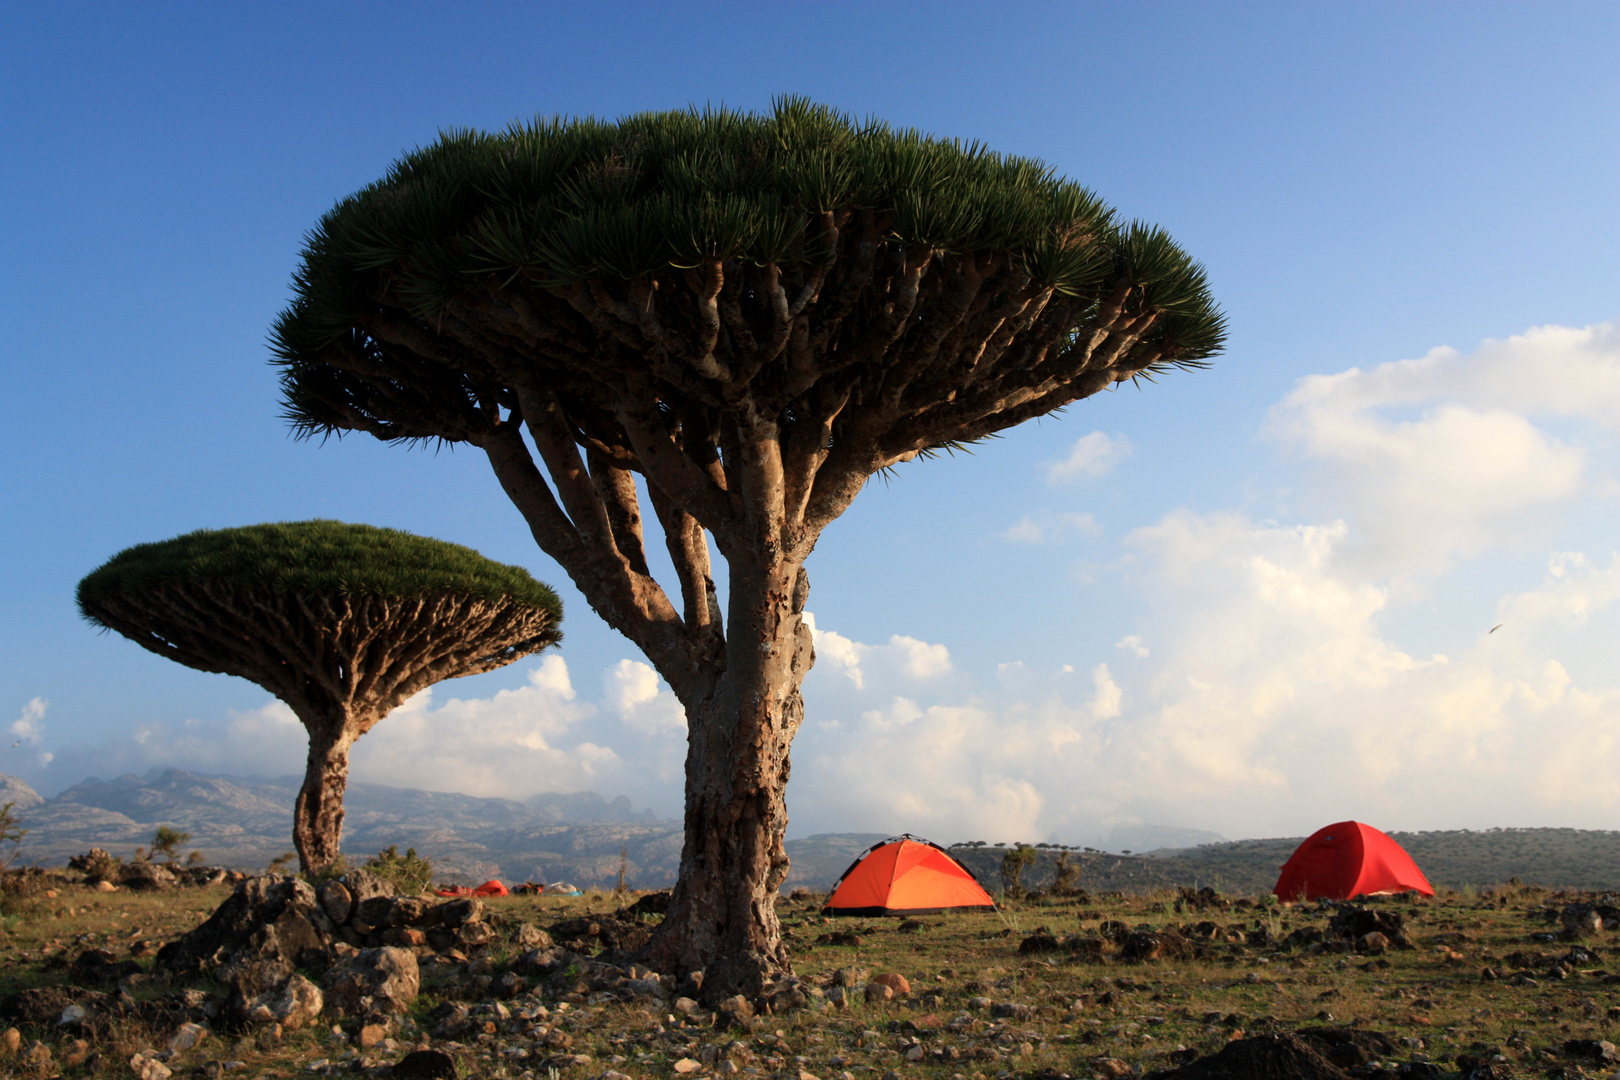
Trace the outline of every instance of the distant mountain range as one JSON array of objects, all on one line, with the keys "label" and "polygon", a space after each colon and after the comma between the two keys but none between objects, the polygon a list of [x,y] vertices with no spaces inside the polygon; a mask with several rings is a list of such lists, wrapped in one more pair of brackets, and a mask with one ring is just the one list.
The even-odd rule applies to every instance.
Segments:
[{"label": "distant mountain range", "polygon": [[[622,797],[610,801],[593,792],[537,795],[521,801],[351,783],[347,791],[344,849],[356,863],[388,846],[412,847],[431,860],[441,881],[569,881],[582,886],[615,885],[622,862],[630,888],[664,888],[674,883],[683,839],[680,822],[661,821]],[[111,780],[89,779],[47,800],[21,779],[0,774],[0,805],[11,802],[27,834],[18,852],[19,862],[61,866],[70,857],[98,846],[126,859],[163,824],[193,834],[185,850],[197,849],[210,864],[257,871],[290,849],[291,810],[301,777],[266,780],[202,776],[170,768]],[[1559,887],[1620,888],[1620,832],[1562,829],[1496,829],[1390,834],[1409,851],[1436,886],[1492,885],[1516,876],[1527,883]],[[1252,894],[1270,890],[1279,869],[1303,837],[1201,843],[1129,855],[1072,850],[1068,857],[1080,867],[1079,886],[1094,891],[1145,891],[1182,885],[1211,885],[1227,893]],[[885,837],[878,833],[838,833],[787,841],[792,867],[783,889],[827,889],[864,849]],[[1004,849],[979,845],[951,849],[987,886],[998,888]],[[1138,832],[1109,839],[1194,841],[1214,834],[1139,826]],[[1037,864],[1024,873],[1024,885],[1037,888],[1052,880],[1057,851],[1043,849]]]},{"label": "distant mountain range", "polygon": [[[629,887],[646,889],[671,886],[678,868],[682,837],[681,823],[657,820],[650,810],[635,811],[626,797],[607,800],[595,793],[541,794],[519,801],[350,782],[345,799],[344,849],[355,862],[393,844],[430,858],[442,880],[570,881],[583,886],[616,884],[622,857]],[[159,824],[191,833],[186,850],[199,850],[207,863],[257,871],[291,848],[292,808],[301,777],[267,780],[206,776],[170,769],[106,780],[91,778],[46,800],[22,779],[0,774],[0,806],[10,801],[28,833],[18,851],[19,862],[61,866],[69,858],[98,846],[127,859],[137,846],[149,845]],[[876,834],[836,834],[789,842],[795,868],[785,887],[824,886],[836,878],[858,852],[883,836]]]}]

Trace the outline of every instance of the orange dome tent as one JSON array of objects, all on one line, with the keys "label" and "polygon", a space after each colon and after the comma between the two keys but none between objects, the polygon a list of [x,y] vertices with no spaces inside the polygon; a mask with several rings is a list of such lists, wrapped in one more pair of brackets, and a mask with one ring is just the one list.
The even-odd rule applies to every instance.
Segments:
[{"label": "orange dome tent", "polygon": [[1274,892],[1280,899],[1344,899],[1359,895],[1413,891],[1430,897],[1434,890],[1411,857],[1397,842],[1376,828],[1352,820],[1325,826],[1303,842],[1282,868]]},{"label": "orange dome tent", "polygon": [[931,914],[947,909],[994,910],[994,901],[968,870],[955,861],[942,847],[904,833],[873,846],[856,859],[838,880],[823,910],[823,914],[857,916]]}]

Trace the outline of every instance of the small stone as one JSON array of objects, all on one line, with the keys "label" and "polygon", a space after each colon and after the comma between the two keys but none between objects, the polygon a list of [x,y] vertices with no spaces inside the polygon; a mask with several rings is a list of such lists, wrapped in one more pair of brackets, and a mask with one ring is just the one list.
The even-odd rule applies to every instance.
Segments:
[{"label": "small stone", "polygon": [[336,880],[324,883],[318,891],[318,899],[321,907],[334,924],[341,925],[348,921],[354,907],[353,893],[341,882]]},{"label": "small stone", "polygon": [[969,999],[967,1003],[968,1008],[976,1010],[985,1010],[992,1007],[992,1002],[990,998],[982,996],[977,996]]},{"label": "small stone", "polygon": [[513,943],[522,949],[550,949],[554,944],[550,934],[529,923],[522,923],[514,934]]},{"label": "small stone", "polygon": [[179,1027],[168,1043],[169,1049],[177,1053],[188,1051],[194,1048],[209,1036],[209,1030],[200,1024],[189,1022]]},{"label": "small stone", "polygon": [[695,1059],[689,1058],[682,1058],[673,1063],[672,1067],[674,1072],[679,1075],[688,1075],[696,1072],[702,1068],[701,1063]]},{"label": "small stone", "polygon": [[701,1011],[700,1003],[689,997],[682,996],[675,999],[671,1007],[677,1012],[686,1016],[691,1016]]},{"label": "small stone", "polygon": [[894,999],[895,993],[892,987],[885,983],[874,981],[867,984],[864,991],[866,1002],[871,1003],[877,1003],[886,1002]]},{"label": "small stone", "polygon": [[1092,1062],[1092,1069],[1098,1075],[1109,1078],[1114,1078],[1128,1076],[1132,1068],[1125,1062],[1116,1058],[1100,1058]]},{"label": "small stone", "polygon": [[907,1049],[904,1055],[907,1061],[914,1062],[920,1061],[925,1055],[925,1051],[922,1045],[914,1045]]},{"label": "small stone", "polygon": [[295,973],[276,989],[255,999],[245,1010],[248,1022],[255,1024],[273,1024],[279,1029],[290,1031],[314,1022],[325,1006],[321,989],[301,975]]},{"label": "small stone", "polygon": [[718,1006],[719,1010],[730,1015],[743,1018],[752,1017],[755,1011],[752,1003],[744,996],[739,994],[724,1000]]},{"label": "small stone", "polygon": [[84,1039],[77,1039],[68,1047],[63,1059],[63,1063],[68,1066],[81,1066],[88,1060],[90,1052],[90,1043]]},{"label": "small stone", "polygon": [[368,1049],[378,1045],[387,1037],[387,1028],[381,1024],[372,1023],[363,1025],[360,1029],[358,1037],[358,1045],[363,1049]]},{"label": "small stone", "polygon": [[95,888],[97,891],[105,893],[118,891],[116,885],[104,879],[97,882]]},{"label": "small stone", "polygon": [[61,1027],[75,1025],[83,1022],[87,1014],[82,1005],[75,1003],[67,1006],[63,1011],[57,1022],[56,1026]]},{"label": "small stone", "polygon": [[143,1054],[137,1054],[129,1060],[131,1068],[140,1080],[169,1080],[173,1073],[160,1061],[153,1057],[149,1057]]},{"label": "small stone", "polygon": [[797,1080],[819,1080],[819,1078],[812,1073],[801,1068],[798,1072]]},{"label": "small stone", "polygon": [[904,976],[896,973],[882,973],[872,977],[869,984],[879,984],[889,986],[893,992],[893,997],[900,998],[909,996],[911,989],[909,983]]},{"label": "small stone", "polygon": [[391,1075],[395,1080],[455,1080],[457,1073],[454,1059],[448,1054],[438,1050],[426,1049],[412,1051],[394,1065]]}]

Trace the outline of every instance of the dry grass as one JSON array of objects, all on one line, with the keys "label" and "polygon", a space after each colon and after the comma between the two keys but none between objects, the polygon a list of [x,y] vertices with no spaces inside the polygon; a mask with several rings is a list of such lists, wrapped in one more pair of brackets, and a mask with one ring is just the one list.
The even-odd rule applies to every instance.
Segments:
[{"label": "dry grass", "polygon": [[[818,898],[783,900],[780,909],[800,976],[830,986],[836,971],[900,973],[913,987],[909,1000],[836,1009],[824,1005],[762,1020],[756,1032],[727,1031],[642,1004],[526,996],[507,1003],[508,1018],[488,1009],[491,1032],[452,1040],[428,1038],[434,1006],[467,995],[464,971],[435,969],[393,1046],[361,1051],[327,1027],[288,1033],[278,1041],[218,1033],[167,1063],[177,1076],[228,1075],[248,1078],[305,1076],[315,1060],[346,1072],[385,1065],[418,1045],[434,1045],[460,1058],[462,1075],[548,1078],[540,1032],[562,1031],[573,1040],[568,1052],[590,1060],[561,1070],[582,1080],[613,1070],[634,1078],[675,1076],[673,1063],[687,1057],[701,1063],[692,1080],[727,1074],[730,1060],[742,1075],[876,1079],[892,1071],[909,1080],[1094,1073],[1099,1059],[1118,1058],[1140,1073],[1221,1048],[1237,1032],[1281,1031],[1322,1023],[1360,1026],[1396,1038],[1405,1061],[1422,1055],[1453,1069],[1458,1055],[1501,1052],[1521,1075],[1609,1075],[1562,1053],[1566,1040],[1620,1038],[1620,935],[1604,934],[1580,943],[1598,957],[1557,978],[1546,974],[1572,943],[1531,941],[1530,934],[1557,930],[1546,914],[1575,897],[1515,886],[1379,905],[1405,915],[1413,948],[1377,956],[1287,951],[1230,939],[1264,929],[1274,940],[1298,928],[1325,926],[1329,912],[1316,907],[1241,904],[1231,910],[1178,911],[1174,894],[1027,901],[996,913],[927,916],[905,931],[899,919],[823,920]],[[85,948],[99,947],[149,966],[157,946],[196,925],[227,896],[223,887],[154,894],[100,893],[63,882],[37,915],[0,934],[0,993],[67,983],[67,964]],[[1124,963],[1111,947],[1101,960],[1073,961],[1068,954],[1019,955],[1019,942],[1043,926],[1057,936],[1094,934],[1105,920],[1162,928],[1211,922],[1218,928],[1195,959]],[[16,1059],[0,1060],[0,1075],[129,1076],[130,1055],[166,1046],[169,1031],[135,1022],[103,1034],[73,1065],[75,1032],[24,1031],[23,1049],[41,1039],[53,1054],[51,1067],[31,1072]],[[617,908],[611,893],[577,898],[504,897],[489,904],[505,928]],[[1510,954],[1536,952],[1547,958],[1530,970],[1534,983],[1514,983]],[[154,979],[135,979],[133,994],[155,1000],[176,989]],[[497,942],[489,956],[498,964],[516,955],[516,946]],[[998,1018],[983,1001],[1032,1007]],[[855,944],[817,944],[818,936],[854,932]],[[1484,980],[1486,966],[1509,977]]]}]

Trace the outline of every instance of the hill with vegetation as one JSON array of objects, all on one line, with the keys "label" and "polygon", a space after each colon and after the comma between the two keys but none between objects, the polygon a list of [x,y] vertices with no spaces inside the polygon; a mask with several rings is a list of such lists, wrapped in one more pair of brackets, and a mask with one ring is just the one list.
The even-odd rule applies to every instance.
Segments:
[{"label": "hill with vegetation", "polygon": [[[1557,888],[1620,889],[1620,832],[1558,828],[1495,828],[1487,830],[1396,832],[1388,834],[1406,849],[1435,886],[1461,889],[1518,881]],[[1305,837],[1233,841],[1129,855],[1056,847],[1037,847],[1037,861],[1022,873],[1022,884],[1029,889],[1044,889],[1055,879],[1060,855],[1076,868],[1075,886],[1092,891],[1146,892],[1169,887],[1212,887],[1225,894],[1265,894],[1275,884],[1280,868]],[[951,852],[989,887],[1000,887],[1002,862],[1010,849],[1003,846],[957,845]]]}]

